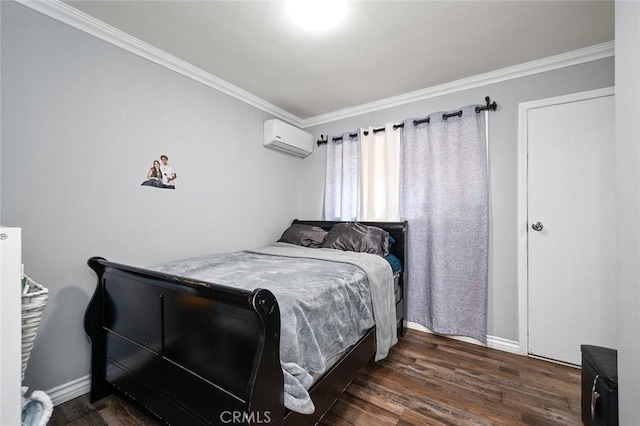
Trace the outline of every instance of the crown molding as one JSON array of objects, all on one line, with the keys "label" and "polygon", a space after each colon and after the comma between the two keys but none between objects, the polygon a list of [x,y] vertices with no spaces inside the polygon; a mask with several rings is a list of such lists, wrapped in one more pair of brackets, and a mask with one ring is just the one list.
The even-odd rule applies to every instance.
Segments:
[{"label": "crown molding", "polygon": [[474,88],[562,68],[614,56],[614,41],[612,41],[565,53],[486,73],[407,93],[400,95],[321,115],[301,120],[300,126],[304,128],[327,123],[359,115],[423,100]]},{"label": "crown molding", "polygon": [[614,56],[614,41],[608,42],[577,50],[466,78],[333,112],[303,119],[268,102],[224,80],[117,29],[78,10],[59,0],[14,0],[27,7],[148,60],[172,70],[297,126],[303,128],[319,125],[359,115],[487,85]]},{"label": "crown molding", "polygon": [[22,5],[109,43],[208,86],[276,117],[300,126],[301,122],[300,118],[224,80],[138,39],[103,22],[59,0],[14,0]]}]

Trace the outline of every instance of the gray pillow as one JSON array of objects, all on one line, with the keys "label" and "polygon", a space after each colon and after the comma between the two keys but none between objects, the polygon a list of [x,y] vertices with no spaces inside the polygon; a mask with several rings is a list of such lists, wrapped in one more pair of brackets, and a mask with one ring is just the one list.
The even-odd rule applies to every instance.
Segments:
[{"label": "gray pillow", "polygon": [[303,224],[293,224],[286,230],[284,232],[278,242],[283,242],[313,248],[319,248],[327,234],[322,228]]},{"label": "gray pillow", "polygon": [[348,222],[334,225],[326,236],[322,245],[323,248],[330,248],[347,251],[362,252],[385,256],[389,255],[389,233],[378,227],[364,225],[356,222]]}]

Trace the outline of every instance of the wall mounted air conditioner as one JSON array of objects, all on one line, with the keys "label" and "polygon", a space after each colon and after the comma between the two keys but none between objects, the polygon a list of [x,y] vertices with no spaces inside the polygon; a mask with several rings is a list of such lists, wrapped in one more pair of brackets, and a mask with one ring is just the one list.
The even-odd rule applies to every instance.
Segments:
[{"label": "wall mounted air conditioner", "polygon": [[313,135],[275,118],[264,122],[263,146],[301,157],[305,157],[312,153],[313,149]]}]

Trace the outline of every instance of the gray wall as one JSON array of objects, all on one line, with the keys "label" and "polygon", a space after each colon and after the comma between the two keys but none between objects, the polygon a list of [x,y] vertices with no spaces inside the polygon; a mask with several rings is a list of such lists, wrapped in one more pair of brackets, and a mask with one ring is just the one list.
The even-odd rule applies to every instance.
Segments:
[{"label": "gray wall", "polygon": [[640,365],[638,361],[640,357],[640,273],[640,122],[638,118],[638,100],[640,93],[640,2],[616,1],[616,130],[618,233],[618,306],[619,323],[618,338],[619,342],[618,363],[620,425],[636,425],[640,416]]},{"label": "gray wall", "polygon": [[[337,121],[305,129],[317,135],[324,134],[337,135],[371,125],[380,126],[388,122],[400,122],[409,117],[421,118],[433,112],[444,110],[452,110],[465,105],[483,102],[485,95],[498,102],[498,110],[489,114],[490,188],[490,237],[488,327],[488,335],[518,341],[517,242],[517,160],[518,138],[518,103],[614,85],[614,58],[609,58],[583,64],[481,87]],[[326,144],[309,157],[313,162],[305,162],[299,173],[300,179],[298,203],[301,215],[305,217],[321,217]]]},{"label": "gray wall", "polygon": [[[83,331],[83,313],[95,286],[95,275],[86,265],[87,258],[98,255],[114,261],[143,266],[185,257],[262,246],[275,240],[296,214],[295,185],[298,163],[306,161],[261,147],[263,120],[272,118],[266,113],[13,2],[2,2],[2,53],[1,225],[23,227],[23,257],[27,274],[50,289],[50,298],[24,383],[32,389],[50,389],[89,374],[89,343]],[[178,174],[175,191],[140,186],[153,160],[166,153]]]}]

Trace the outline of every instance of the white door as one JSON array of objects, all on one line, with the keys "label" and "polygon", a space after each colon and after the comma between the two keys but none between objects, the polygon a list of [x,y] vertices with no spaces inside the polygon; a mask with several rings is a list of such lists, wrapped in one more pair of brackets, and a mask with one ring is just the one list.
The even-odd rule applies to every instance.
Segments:
[{"label": "white door", "polygon": [[573,364],[581,364],[580,344],[588,344],[610,347],[617,347],[616,230],[614,101],[613,89],[604,89],[530,103],[526,109],[527,191],[528,292],[528,353]]}]

